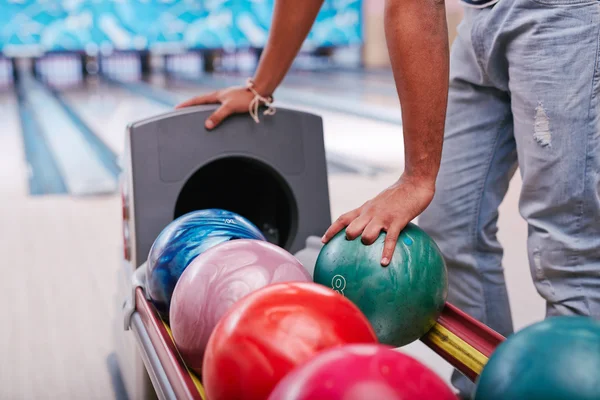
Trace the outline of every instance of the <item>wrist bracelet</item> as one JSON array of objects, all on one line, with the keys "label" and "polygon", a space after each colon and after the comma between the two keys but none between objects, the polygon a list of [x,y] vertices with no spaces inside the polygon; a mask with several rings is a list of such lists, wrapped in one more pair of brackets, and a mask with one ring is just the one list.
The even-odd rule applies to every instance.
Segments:
[{"label": "wrist bracelet", "polygon": [[247,89],[255,96],[252,100],[249,105],[249,113],[256,123],[260,123],[258,116],[258,110],[261,104],[264,104],[267,108],[263,113],[263,115],[274,115],[276,111],[275,107],[273,105],[274,100],[272,96],[264,97],[257,92],[254,88],[255,85],[253,80],[249,77],[246,83]]}]

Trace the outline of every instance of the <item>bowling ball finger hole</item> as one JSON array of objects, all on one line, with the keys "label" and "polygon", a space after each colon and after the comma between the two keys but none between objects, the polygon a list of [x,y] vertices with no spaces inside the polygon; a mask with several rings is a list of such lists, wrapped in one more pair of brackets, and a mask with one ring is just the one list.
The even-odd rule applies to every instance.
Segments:
[{"label": "bowling ball finger hole", "polygon": [[274,169],[265,163],[258,160],[246,157],[228,157],[213,161],[197,169],[188,179],[180,191],[174,210],[174,219],[195,210],[217,208],[228,210],[239,214],[248,219],[260,229],[268,241],[284,248],[292,244],[295,235],[298,210],[290,188],[284,178]]}]

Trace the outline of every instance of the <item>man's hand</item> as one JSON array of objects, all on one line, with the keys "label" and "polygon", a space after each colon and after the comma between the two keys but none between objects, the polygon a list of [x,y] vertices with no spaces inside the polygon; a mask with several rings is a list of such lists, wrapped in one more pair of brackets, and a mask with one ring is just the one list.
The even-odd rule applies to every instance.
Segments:
[{"label": "man's hand", "polygon": [[327,242],[340,231],[346,228],[346,235],[349,240],[353,240],[362,235],[362,242],[368,246],[375,241],[382,231],[386,232],[385,244],[381,261],[381,265],[386,266],[390,263],[400,233],[405,226],[428,206],[432,200],[435,190],[435,182],[429,179],[402,176],[397,182],[360,207],[342,215],[332,224],[323,237],[323,243]]},{"label": "man's hand", "polygon": [[246,87],[232,87],[220,90],[204,95],[195,97],[176,106],[176,108],[181,108],[200,105],[211,104],[222,104],[205,122],[206,129],[210,130],[216,127],[226,118],[234,114],[249,112],[249,106],[254,96]]}]

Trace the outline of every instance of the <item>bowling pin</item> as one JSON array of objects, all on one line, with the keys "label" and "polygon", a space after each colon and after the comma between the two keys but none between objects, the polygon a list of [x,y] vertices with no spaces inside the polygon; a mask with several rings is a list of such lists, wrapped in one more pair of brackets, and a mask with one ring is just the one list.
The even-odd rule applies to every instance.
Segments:
[{"label": "bowling pin", "polygon": [[38,65],[40,76],[43,82],[44,81],[45,81],[47,73],[48,66],[47,61],[47,59],[43,58],[41,58],[38,63]]},{"label": "bowling pin", "polygon": [[58,81],[58,85],[64,85],[64,83],[66,79],[66,60],[65,56],[59,56],[59,66],[58,77],[59,77]]},{"label": "bowling pin", "polygon": [[43,82],[45,82],[47,73],[47,68],[48,66],[46,61],[43,57],[42,59],[40,59],[38,63],[39,73],[41,77]]},{"label": "bowling pin", "polygon": [[70,86],[71,85],[75,82],[75,76],[76,72],[75,71],[75,67],[73,58],[70,55],[67,60],[68,64],[68,71],[67,82]]},{"label": "bowling pin", "polygon": [[53,85],[59,85],[60,83],[63,72],[62,57],[57,55],[56,60],[56,65],[54,73],[54,80]]},{"label": "bowling pin", "polygon": [[53,72],[54,66],[54,61],[53,57],[49,57],[45,62],[46,66],[46,72],[44,81],[48,83]]},{"label": "bowling pin", "polygon": [[58,56],[54,56],[53,59],[53,68],[50,75],[50,80],[52,85],[56,85],[56,84],[59,79],[60,61]]},{"label": "bowling pin", "polygon": [[130,80],[135,80],[136,76],[135,65],[135,60],[133,55],[129,55],[127,60],[128,66],[128,73],[130,77]]},{"label": "bowling pin", "polygon": [[68,82],[70,70],[69,65],[69,61],[68,56],[64,55],[62,57],[61,55],[62,61],[61,81],[61,85],[66,85]]},{"label": "bowling pin", "polygon": [[134,55],[132,55],[130,62],[130,66],[132,74],[134,80],[137,80],[138,78],[137,58],[135,55]]},{"label": "bowling pin", "polygon": [[134,57],[133,55],[129,55],[128,58],[128,72],[132,80],[136,77],[135,68],[135,62]]},{"label": "bowling pin", "polygon": [[68,84],[69,82],[70,77],[71,73],[70,61],[69,56],[63,56],[64,69],[63,72],[63,84]]},{"label": "bowling pin", "polygon": [[54,72],[54,76],[53,85],[60,85],[63,72],[62,57],[60,56],[56,56],[56,67]]},{"label": "bowling pin", "polygon": [[55,56],[54,59],[54,67],[52,73],[52,85],[56,85],[60,80],[61,61],[60,56]]}]

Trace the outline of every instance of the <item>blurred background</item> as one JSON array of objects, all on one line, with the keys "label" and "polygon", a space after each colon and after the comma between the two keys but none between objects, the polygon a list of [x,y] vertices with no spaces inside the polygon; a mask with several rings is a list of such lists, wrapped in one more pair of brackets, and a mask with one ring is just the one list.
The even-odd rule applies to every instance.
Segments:
[{"label": "blurred background", "polygon": [[[4,306],[0,343],[0,399],[115,399],[112,355],[117,272],[122,252],[121,203],[118,184],[126,124],[171,110],[179,101],[223,87],[241,84],[252,75],[266,41],[275,0],[0,0],[0,247],[1,257],[0,301]],[[394,182],[403,169],[403,142],[400,109],[390,68],[383,29],[383,0],[327,0],[293,67],[276,94],[277,105],[308,111],[323,116],[332,217],[358,206]],[[505,247],[505,265],[516,329],[544,317],[544,304],[538,299],[530,279],[526,253],[526,227],[518,215],[519,176],[515,177],[501,210],[500,238]],[[446,380],[451,367],[418,342],[405,349],[433,367]],[[457,0],[446,0],[449,36],[452,43],[463,12]]]}]

